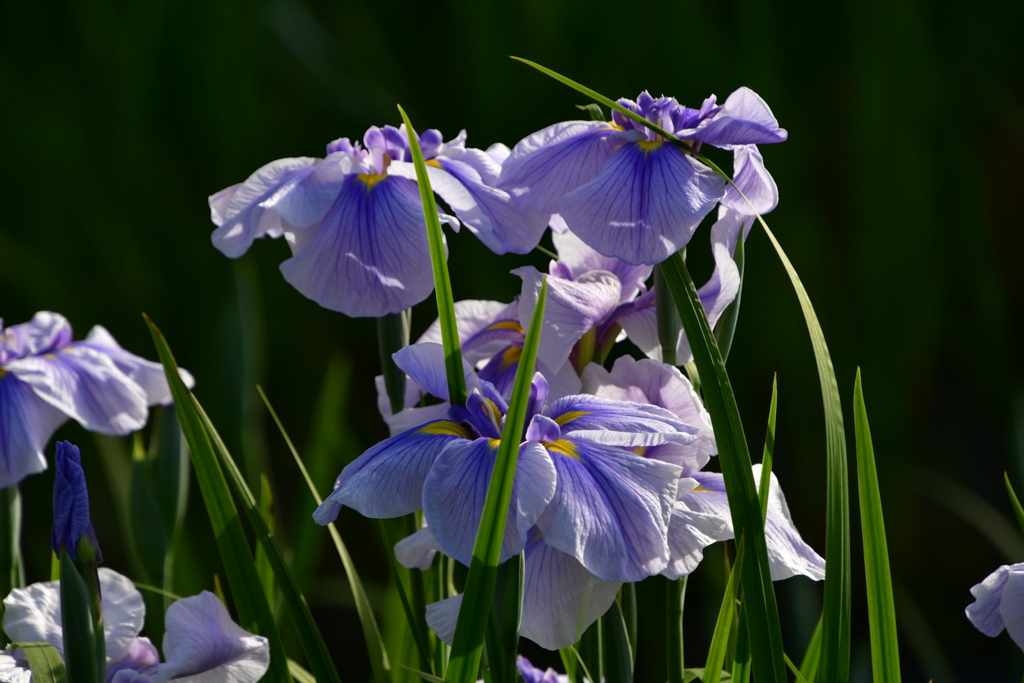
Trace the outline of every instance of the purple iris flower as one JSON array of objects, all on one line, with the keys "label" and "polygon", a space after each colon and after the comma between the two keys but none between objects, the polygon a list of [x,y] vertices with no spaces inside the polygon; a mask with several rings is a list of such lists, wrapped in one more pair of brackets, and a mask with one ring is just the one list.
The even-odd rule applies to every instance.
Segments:
[{"label": "purple iris flower", "polygon": [[68,441],[57,442],[55,462],[54,503],[54,518],[51,534],[51,543],[54,553],[59,557],[62,550],[66,550],[72,560],[76,560],[79,541],[85,539],[95,549],[97,561],[101,561],[102,557],[90,517],[88,492],[79,449]]},{"label": "purple iris flower", "polygon": [[[680,467],[638,456],[629,449],[670,443],[691,443],[696,430],[662,408],[582,395],[568,396],[548,403],[549,385],[539,372],[533,380],[527,426],[523,435],[501,556],[503,560],[524,550],[529,529],[536,525],[548,543],[575,557],[592,573],[618,580],[637,580],[667,567],[669,556],[666,535]],[[344,504],[369,517],[398,517],[422,508],[435,538],[449,555],[468,566],[507,406],[501,394],[487,381],[470,392],[466,406],[451,406],[447,419],[435,420],[408,430],[373,447],[347,466],[337,478],[334,491],[313,515],[318,524],[333,521]],[[423,354],[416,344],[394,355],[397,365],[434,396],[445,397],[443,354]]]},{"label": "purple iris flower", "polygon": [[[280,266],[284,276],[297,290],[323,307],[355,317],[378,316],[403,310],[425,299],[434,288],[422,205],[405,128],[372,127],[365,133],[362,145],[343,138],[328,144],[326,158],[282,158],[259,169],[243,183],[225,189],[209,198],[212,221],[218,226],[211,237],[215,246],[231,259],[243,255],[257,237],[286,237],[293,255]],[[426,130],[419,138],[433,188],[466,226],[496,253],[526,253],[537,245],[547,224],[547,216],[527,213],[513,204],[507,192],[494,188],[507,148],[499,144],[486,151],[465,147],[466,131],[445,144],[439,131]],[[440,218],[458,231],[459,220],[439,212]]]},{"label": "purple iris flower", "polygon": [[1024,562],[1011,565],[1004,565],[969,590],[976,600],[965,609],[967,617],[978,630],[990,637],[996,637],[1005,629],[1018,647],[1024,649]]},{"label": "purple iris flower", "polygon": [[[0,320],[0,487],[6,487],[46,468],[46,460],[42,451],[54,431],[70,417],[88,430],[109,435],[125,435],[142,428],[148,419],[148,406],[171,403],[171,395],[162,366],[134,355],[121,348],[105,328],[95,326],[84,341],[72,341],[72,328],[63,316],[49,312],[38,312],[30,322],[5,328]],[[181,377],[190,388],[195,381],[182,369]]]},{"label": "purple iris flower", "polygon": [[[208,591],[175,601],[166,611],[163,649],[166,661],[161,664],[159,653],[149,639],[139,636],[145,621],[145,606],[142,597],[130,579],[104,566],[98,570],[107,660],[106,683],[163,683],[172,679],[195,683],[256,683],[268,670],[270,653],[268,639],[247,632],[236,624],[218,598]],[[13,642],[47,642],[63,657],[63,633],[61,624],[59,580],[14,589],[4,600],[3,629]],[[0,655],[0,683],[25,683],[32,678],[23,650],[8,646]]]},{"label": "purple iris flower", "polygon": [[520,655],[517,658],[517,667],[521,675],[526,683],[568,683],[569,680],[567,675],[557,673],[554,669],[550,668],[543,670],[534,667],[528,659]]},{"label": "purple iris flower", "polygon": [[[721,201],[725,206],[750,214],[750,206],[723,179],[684,150],[616,111],[612,123],[575,121],[556,124],[521,140],[504,162],[498,186],[508,191],[522,209],[536,213],[559,214],[565,225],[599,253],[636,265],[658,263],[687,244],[700,221]],[[618,103],[696,147],[704,143],[734,151],[734,180],[760,214],[771,210],[778,201],[777,187],[765,168],[757,145],[784,141],[787,137],[764,101],[749,88],[739,88],[720,107],[711,95],[698,110],[686,107],[669,97],[654,98],[644,91],[635,102],[623,99]]]}]

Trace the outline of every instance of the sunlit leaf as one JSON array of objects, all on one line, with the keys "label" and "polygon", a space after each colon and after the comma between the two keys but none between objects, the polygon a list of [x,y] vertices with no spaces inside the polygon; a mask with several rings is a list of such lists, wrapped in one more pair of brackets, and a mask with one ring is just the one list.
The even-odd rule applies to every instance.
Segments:
[{"label": "sunlit leaf", "polygon": [[60,655],[54,647],[48,643],[42,642],[18,642],[10,644],[13,649],[21,649],[32,673],[32,683],[68,683],[65,665]]}]

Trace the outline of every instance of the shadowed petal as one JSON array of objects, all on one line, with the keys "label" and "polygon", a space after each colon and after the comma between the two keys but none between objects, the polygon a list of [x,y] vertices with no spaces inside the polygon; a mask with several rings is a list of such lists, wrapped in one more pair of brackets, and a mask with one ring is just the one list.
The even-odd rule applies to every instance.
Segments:
[{"label": "shadowed petal", "polygon": [[604,256],[590,247],[571,232],[566,231],[561,234],[556,233],[552,235],[552,240],[558,254],[558,263],[563,267],[568,267],[571,276],[567,279],[574,279],[590,271],[600,270],[612,272],[621,282],[620,303],[632,300],[652,273],[653,267],[644,265],[638,266],[630,265],[616,258]]},{"label": "shadowed petal", "polygon": [[[755,212],[762,215],[770,212],[777,206],[779,199],[778,188],[773,178],[764,165],[763,159],[756,145],[741,145],[734,148],[733,179],[743,196],[731,184],[727,188],[725,194],[721,201],[722,205],[745,215],[751,215]],[[743,197],[751,200],[749,205]]]},{"label": "shadowed petal", "polygon": [[408,514],[421,508],[423,484],[437,455],[451,442],[471,438],[470,433],[463,427],[447,420],[442,420],[429,423],[378,443],[344,468],[338,477],[333,491],[312,516],[318,524],[325,525],[335,520],[343,504],[352,507],[366,517],[389,518]]},{"label": "shadowed petal", "polygon": [[541,534],[534,528],[526,548],[523,610],[520,634],[548,650],[568,647],[578,641],[583,632],[595,621],[608,610],[623,582],[599,578],[590,572],[575,558],[545,543]]},{"label": "shadowed petal", "polygon": [[508,192],[523,210],[549,215],[558,211],[558,198],[583,185],[598,175],[616,149],[626,140],[638,138],[636,133],[623,133],[604,121],[572,121],[556,124],[535,133],[520,141],[504,161],[498,187]]},{"label": "shadowed petal", "polygon": [[558,485],[551,504],[537,523],[546,543],[575,557],[590,571],[600,577],[620,581],[637,581],[664,570],[669,560],[667,529],[675,500],[680,468],[660,461],[645,459],[625,450],[572,439],[564,439],[553,444],[547,444],[557,471]]},{"label": "shadowed petal", "polygon": [[717,174],[685,154],[675,144],[643,141],[627,145],[618,150],[598,176],[588,183],[559,200],[559,212],[572,232],[600,253],[634,265],[659,263],[686,245],[703,217],[709,213],[724,193],[725,183]]},{"label": "shadowed petal", "polygon": [[[499,442],[495,439],[478,439],[471,442],[452,443],[438,456],[423,486],[423,510],[430,523],[431,533],[448,555],[469,566]],[[523,550],[527,532],[532,527],[551,500],[555,490],[555,472],[547,451],[535,442],[521,444],[499,563]]]},{"label": "shadowed petal", "polygon": [[16,484],[27,476],[45,470],[48,464],[42,450],[55,430],[68,419],[65,414],[36,395],[31,386],[9,373],[0,377],[0,488]]},{"label": "shadowed petal", "polygon": [[306,230],[313,231],[308,246],[280,265],[286,280],[304,295],[326,308],[354,317],[380,316],[401,311],[425,299],[433,289],[430,253],[421,200],[415,183],[397,176],[377,176],[351,175],[346,178],[336,200],[321,223]]},{"label": "shadowed petal", "polygon": [[294,173],[259,204],[262,208],[271,210],[282,218],[291,226],[299,228],[307,228],[322,220],[339,194],[346,175],[359,172],[359,165],[348,152],[336,152],[310,167]]},{"label": "shadowed petal", "polygon": [[409,568],[417,568],[423,571],[429,568],[436,553],[444,550],[434,537],[429,527],[424,527],[396,543],[394,547],[395,558],[403,566]]},{"label": "shadowed petal", "polygon": [[[160,363],[149,361],[124,350],[103,326],[94,326],[85,341],[77,344],[98,350],[109,356],[119,370],[141,387],[146,394],[148,405],[170,405],[173,400],[163,367]],[[179,368],[179,374],[186,386],[190,389],[194,387],[194,379],[187,370]]]},{"label": "shadowed petal", "polygon": [[442,641],[450,645],[453,641],[459,612],[464,594],[459,594],[426,606],[426,621],[428,625]]},{"label": "shadowed petal", "polygon": [[719,515],[703,513],[691,510],[678,503],[674,507],[668,530],[668,539],[670,554],[669,564],[661,573],[670,579],[675,580],[693,571],[703,558],[703,549],[716,542],[724,530],[725,522]]},{"label": "shadowed petal", "polygon": [[670,434],[680,432],[688,438],[681,438],[677,441],[689,443],[697,429],[682,422],[668,410],[655,405],[628,402],[586,395],[574,395],[551,402],[542,414],[558,422],[564,434],[580,431],[601,430],[617,432],[644,433],[648,432]]},{"label": "shadowed petal", "polygon": [[[417,343],[403,348],[392,355],[397,366],[402,370],[429,394],[448,402],[449,396],[443,345],[436,343]],[[480,385],[475,379],[475,373],[471,365],[463,358],[463,369],[468,391]]]},{"label": "shadowed petal", "polygon": [[1000,612],[1008,634],[1020,648],[1024,649],[1024,573],[1021,569],[1011,569],[1007,575],[1000,602]]},{"label": "shadowed petal", "polygon": [[1024,571],[1024,562],[1012,565],[1004,565],[969,590],[976,600],[965,608],[966,616],[977,629],[989,637],[994,637],[1001,633],[1005,625],[1000,606],[1005,585],[1010,573]]},{"label": "shadowed petal", "polygon": [[[513,342],[524,338],[524,333],[519,321],[519,311],[517,302],[506,304],[497,301],[475,300],[463,300],[454,304],[456,318],[463,357],[473,365],[490,358]],[[439,320],[435,320],[417,341],[419,343],[427,342],[442,343]]]},{"label": "shadowed petal", "polygon": [[212,592],[204,591],[198,595],[175,601],[167,610],[165,618],[166,631],[162,642],[166,663],[160,667],[160,680],[172,679],[188,683],[255,683],[268,671],[270,658],[269,643],[266,638],[249,633],[235,623],[221,602]]}]

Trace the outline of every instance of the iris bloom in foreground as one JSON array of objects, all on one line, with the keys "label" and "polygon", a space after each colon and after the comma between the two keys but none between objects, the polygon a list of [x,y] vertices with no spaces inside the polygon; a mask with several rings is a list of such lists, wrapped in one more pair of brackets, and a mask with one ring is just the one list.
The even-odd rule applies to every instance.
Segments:
[{"label": "iris bloom in foreground", "polygon": [[[107,683],[164,683],[171,679],[193,683],[256,683],[269,667],[269,645],[266,638],[250,634],[234,623],[220,600],[209,592],[178,600],[168,608],[165,617],[165,632],[162,645],[166,661],[161,664],[158,652],[148,638],[139,637],[146,616],[143,598],[130,579],[108,568],[99,568],[107,661]],[[51,581],[13,590],[4,601],[3,629],[13,642],[47,642],[63,657],[64,652],[59,581]],[[32,676],[23,651],[9,647],[0,654],[0,683],[30,683]]]},{"label": "iris bloom in foreground", "polygon": [[990,637],[996,637],[1005,629],[1017,646],[1024,650],[1024,562],[1000,567],[982,582],[974,586],[969,590],[976,600],[965,609],[967,617],[978,630]]},{"label": "iris bloom in foreground", "polygon": [[[149,406],[171,404],[171,395],[162,366],[134,355],[122,349],[106,329],[96,325],[84,341],[72,341],[72,329],[67,319],[58,314],[44,311],[36,314],[31,321],[4,329],[0,320],[0,488],[16,484],[25,477],[46,469],[46,461],[42,451],[55,430],[70,417],[88,430],[112,436],[127,435],[142,428],[147,423]],[[194,383],[190,375],[182,369],[182,378],[190,388]]]},{"label": "iris bloom in foreground", "polygon": [[[243,183],[232,186],[210,197],[211,219],[218,226],[211,237],[214,245],[231,259],[243,255],[257,237],[286,237],[293,256],[281,264],[282,275],[301,293],[326,308],[355,317],[380,316],[409,308],[426,298],[434,287],[422,204],[405,128],[371,126],[366,133],[362,144],[343,138],[328,144],[325,159],[307,157],[279,159],[259,169]],[[418,136],[433,190],[445,200],[459,219],[439,213],[440,218],[457,230],[461,221],[495,253],[525,253],[537,246],[549,217],[528,213],[515,206],[506,192],[494,188],[507,148],[499,144],[486,151],[465,147],[465,131],[446,144],[437,130],[427,130]]]},{"label": "iris bloom in foreground", "polygon": [[[753,213],[749,205],[723,179],[681,147],[615,111],[612,122],[572,121],[553,125],[520,141],[503,164],[499,187],[509,192],[521,208],[536,213],[559,214],[568,228],[597,251],[635,265],[658,263],[687,244],[700,221],[719,203],[744,213]],[[783,142],[787,136],[764,101],[749,88],[739,88],[720,106],[712,95],[697,109],[687,108],[670,97],[654,98],[644,91],[635,102],[623,98],[619,104],[696,147],[706,144],[734,151],[733,179],[760,214],[771,210],[779,200],[776,185],[764,166],[757,144]]]}]

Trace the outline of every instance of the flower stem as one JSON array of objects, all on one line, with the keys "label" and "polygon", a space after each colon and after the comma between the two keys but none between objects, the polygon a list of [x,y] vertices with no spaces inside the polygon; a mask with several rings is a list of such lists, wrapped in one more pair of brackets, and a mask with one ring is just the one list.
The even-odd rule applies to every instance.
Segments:
[{"label": "flower stem", "polygon": [[668,665],[668,683],[683,683],[684,678],[683,610],[688,576],[684,575],[679,580],[668,582],[666,600],[666,622]]}]

